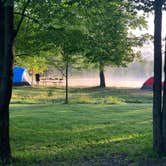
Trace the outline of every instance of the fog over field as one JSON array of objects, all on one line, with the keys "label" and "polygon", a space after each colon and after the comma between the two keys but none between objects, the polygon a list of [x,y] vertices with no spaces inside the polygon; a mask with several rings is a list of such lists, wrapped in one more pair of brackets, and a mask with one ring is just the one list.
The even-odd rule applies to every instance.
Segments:
[{"label": "fog over field", "polygon": [[[133,63],[128,66],[129,67],[123,68],[124,67],[115,68],[107,67],[105,71],[106,84],[107,86],[118,87],[136,87],[138,88],[142,86],[143,82],[153,75],[153,61],[148,61],[146,62],[141,62],[143,63],[137,62]],[[93,69],[85,71],[86,70],[80,71],[72,71],[70,75],[69,82],[70,86],[98,86],[99,84],[99,72],[96,70]]]},{"label": "fog over field", "polygon": [[[147,42],[143,47],[135,49],[142,52],[142,56],[144,60],[143,62],[134,62],[130,64],[125,68],[121,67],[113,68],[111,66],[106,68],[105,70],[106,86],[113,87],[125,87],[140,88],[142,85],[148,78],[153,76],[153,53],[154,55],[153,41],[149,42]],[[70,73],[69,82],[69,86],[98,86],[100,81],[99,78],[99,73],[97,69],[87,69],[89,70],[75,71],[71,70]],[[154,18],[153,14],[149,14],[147,18],[148,28],[143,30],[138,29],[134,32],[138,35],[148,33],[152,35],[153,35],[154,31]],[[163,39],[166,34],[165,21],[164,17],[166,14],[165,12],[163,15],[163,35],[164,33]],[[64,81],[61,85],[65,85]],[[163,43],[164,45],[164,40]]]}]

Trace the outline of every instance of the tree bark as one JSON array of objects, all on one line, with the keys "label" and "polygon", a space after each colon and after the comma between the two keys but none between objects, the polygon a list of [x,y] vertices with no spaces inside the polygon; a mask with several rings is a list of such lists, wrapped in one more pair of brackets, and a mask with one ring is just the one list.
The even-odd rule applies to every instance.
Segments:
[{"label": "tree bark", "polygon": [[101,61],[99,64],[99,70],[100,84],[101,89],[102,88],[106,87],[105,79],[104,70],[104,65]]},{"label": "tree bark", "polygon": [[164,81],[163,96],[163,101],[162,116],[162,130],[163,144],[163,151],[166,152],[166,37],[165,39],[165,55],[164,59],[165,57],[164,66]]},{"label": "tree bark", "polygon": [[162,58],[161,45],[161,41],[162,23],[162,0],[157,0],[159,1],[155,1],[155,17],[154,24],[155,22],[154,39],[154,79],[153,100],[153,145],[154,149],[158,152],[162,152],[162,114],[161,110],[162,96],[162,89],[161,85],[162,77]]},{"label": "tree bark", "polygon": [[1,38],[0,43],[0,69],[1,73],[0,78],[0,158],[3,164],[9,163],[10,162],[11,154],[9,136],[9,106],[12,92],[12,88],[13,68],[13,54],[12,50],[13,42],[13,11],[14,1],[8,1],[4,5],[1,0],[0,2],[0,34]]}]

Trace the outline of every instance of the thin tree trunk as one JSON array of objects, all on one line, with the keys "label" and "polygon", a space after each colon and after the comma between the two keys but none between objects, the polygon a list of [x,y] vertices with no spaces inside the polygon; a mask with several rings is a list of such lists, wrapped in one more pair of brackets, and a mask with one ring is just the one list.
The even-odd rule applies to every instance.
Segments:
[{"label": "thin tree trunk", "polygon": [[66,61],[66,73],[65,75],[66,79],[66,91],[65,89],[66,93],[65,100],[65,104],[68,104],[68,69],[69,63],[68,65],[69,61],[68,63],[69,59],[68,61],[68,56],[67,54]]},{"label": "thin tree trunk", "polygon": [[5,164],[10,162],[11,155],[9,135],[9,106],[12,92],[12,88],[13,68],[13,54],[12,50],[13,42],[13,6],[14,1],[11,0],[10,2],[6,2],[5,6],[3,7],[2,3],[0,3],[0,34],[1,38],[0,47],[0,62],[1,60],[0,67],[1,74],[0,77],[0,158],[4,165]]},{"label": "thin tree trunk", "polygon": [[162,129],[163,143],[163,151],[166,152],[166,37],[165,39],[165,55],[164,59],[165,57],[164,68],[164,80],[165,78],[164,82],[163,97],[163,102],[162,117],[162,126],[163,124]]},{"label": "thin tree trunk", "polygon": [[34,70],[32,68],[32,87],[34,84]]},{"label": "thin tree trunk", "polygon": [[104,65],[101,61],[99,64],[99,70],[100,84],[101,89],[102,88],[106,87],[105,79],[104,70]]},{"label": "thin tree trunk", "polygon": [[154,86],[153,93],[154,91],[153,104],[153,142],[154,148],[157,152],[161,152],[162,150],[162,114],[161,110],[162,96],[162,89],[161,85],[162,77],[162,62],[161,43],[161,39],[162,21],[162,0],[158,0],[160,1],[155,1],[155,17],[154,24],[155,22],[154,40]]}]

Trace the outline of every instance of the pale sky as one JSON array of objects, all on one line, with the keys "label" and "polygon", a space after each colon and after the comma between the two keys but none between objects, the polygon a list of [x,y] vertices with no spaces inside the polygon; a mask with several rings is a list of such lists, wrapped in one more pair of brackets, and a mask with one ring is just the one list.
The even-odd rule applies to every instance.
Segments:
[{"label": "pale sky", "polygon": [[[142,54],[143,52],[144,58],[145,56],[147,60],[148,59],[152,60],[154,55],[153,54],[153,43],[148,43],[150,44],[146,45],[142,48],[141,47]],[[139,33],[150,33],[152,36],[154,33],[154,15],[152,14],[151,13],[147,19],[148,23],[148,28],[147,30],[143,30],[142,32]],[[166,15],[166,13],[164,13],[163,16],[163,26],[162,30],[163,34],[163,39],[166,35],[166,20],[164,18]]]}]

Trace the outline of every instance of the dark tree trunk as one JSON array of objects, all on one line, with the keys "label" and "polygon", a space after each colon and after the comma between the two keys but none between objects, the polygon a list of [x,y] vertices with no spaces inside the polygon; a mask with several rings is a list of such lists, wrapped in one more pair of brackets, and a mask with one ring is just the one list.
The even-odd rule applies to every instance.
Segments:
[{"label": "dark tree trunk", "polygon": [[68,56],[67,54],[66,61],[66,71],[65,75],[66,79],[66,90],[65,88],[66,93],[65,100],[65,104],[68,104],[68,68],[69,66],[68,62],[69,64],[68,60],[69,62]]},{"label": "dark tree trunk", "polygon": [[1,70],[0,79],[0,158],[1,160],[4,164],[9,163],[11,156],[10,144],[9,139],[9,107],[12,91],[12,87],[13,67],[13,54],[12,50],[13,40],[13,3],[15,3],[11,0],[10,2],[6,2],[5,6],[4,7],[0,0],[0,34],[1,38],[0,43],[0,72]]},{"label": "dark tree trunk", "polygon": [[162,129],[163,143],[163,151],[166,152],[166,38],[165,40],[165,55],[164,70],[164,80],[165,78],[164,82],[163,97],[163,102],[162,117],[162,126],[163,124]]},{"label": "dark tree trunk", "polygon": [[155,17],[154,24],[155,22],[154,40],[154,88],[153,93],[154,91],[153,104],[153,142],[154,148],[157,152],[161,152],[162,150],[162,116],[161,107],[162,99],[161,101],[162,95],[162,89],[161,85],[162,77],[162,62],[161,43],[161,39],[162,21],[162,0],[157,0],[159,1],[155,1]]},{"label": "dark tree trunk", "polygon": [[99,64],[99,69],[100,83],[100,87],[102,88],[106,87],[105,79],[104,70],[104,65],[101,61]]}]

